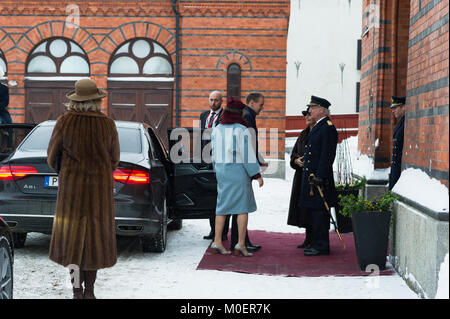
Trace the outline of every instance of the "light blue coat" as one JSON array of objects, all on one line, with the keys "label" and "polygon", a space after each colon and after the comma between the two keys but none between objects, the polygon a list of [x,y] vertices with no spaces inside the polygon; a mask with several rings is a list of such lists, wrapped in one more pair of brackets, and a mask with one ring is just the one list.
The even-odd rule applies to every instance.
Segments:
[{"label": "light blue coat", "polygon": [[261,172],[260,167],[256,159],[256,154],[252,146],[251,139],[251,132],[244,126],[240,124],[221,124],[214,128],[211,138],[213,167],[216,174],[217,184],[217,195],[216,215],[224,215],[250,213],[257,209],[251,182],[251,177]]}]

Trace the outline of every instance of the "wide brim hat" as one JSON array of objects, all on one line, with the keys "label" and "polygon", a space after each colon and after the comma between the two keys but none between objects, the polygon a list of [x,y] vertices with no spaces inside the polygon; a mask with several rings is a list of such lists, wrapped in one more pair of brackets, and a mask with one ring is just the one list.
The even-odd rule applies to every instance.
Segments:
[{"label": "wide brim hat", "polygon": [[406,103],[406,97],[402,96],[392,96],[392,99],[391,106],[389,107],[394,108],[403,105]]},{"label": "wide brim hat", "polygon": [[314,106],[320,106],[328,109],[331,104],[330,102],[323,98],[322,98],[312,95],[311,98],[310,102],[306,105],[309,107]]},{"label": "wide brim hat", "polygon": [[75,90],[71,91],[65,95],[70,100],[81,102],[84,101],[100,99],[106,97],[107,93],[97,88],[96,84],[92,79],[87,78],[79,80],[75,83]]}]

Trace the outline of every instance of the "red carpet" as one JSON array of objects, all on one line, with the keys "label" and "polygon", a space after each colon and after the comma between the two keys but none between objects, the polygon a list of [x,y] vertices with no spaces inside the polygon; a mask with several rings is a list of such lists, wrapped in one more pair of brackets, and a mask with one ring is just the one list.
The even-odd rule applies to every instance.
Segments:
[{"label": "red carpet", "polygon": [[[213,254],[208,247],[204,255],[197,268],[199,270],[215,270],[239,272],[254,274],[276,275],[302,277],[339,276],[366,276],[372,274],[369,272],[364,272],[359,269],[353,237],[353,233],[341,234],[346,246],[345,251],[343,248],[336,233],[330,231],[330,255],[326,256],[307,257],[303,255],[303,250],[296,247],[304,241],[304,234],[295,234],[271,232],[256,230],[248,232],[252,242],[263,247],[251,257],[227,255]],[[380,275],[390,275],[396,272],[391,268],[380,272]],[[224,245],[228,250],[230,241],[225,241]]]}]

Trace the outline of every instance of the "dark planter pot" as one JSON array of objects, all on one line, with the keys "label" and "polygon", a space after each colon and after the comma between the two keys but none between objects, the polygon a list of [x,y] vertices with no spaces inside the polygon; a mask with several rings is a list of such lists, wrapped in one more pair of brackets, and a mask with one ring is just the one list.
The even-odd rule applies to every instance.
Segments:
[{"label": "dark planter pot", "polygon": [[352,221],[354,238],[358,262],[361,270],[365,271],[367,266],[373,264],[378,266],[380,270],[384,270],[386,267],[386,261],[388,245],[388,241],[391,217],[391,212],[377,212],[365,211],[352,214]]},{"label": "dark planter pot", "polygon": [[[340,214],[340,212],[342,208],[338,203],[336,207],[336,222],[340,233],[349,233],[353,231],[351,217],[347,217]],[[341,195],[345,196],[353,194],[356,198],[359,194],[359,190],[357,189],[351,189],[349,190],[337,190],[337,196]]]}]

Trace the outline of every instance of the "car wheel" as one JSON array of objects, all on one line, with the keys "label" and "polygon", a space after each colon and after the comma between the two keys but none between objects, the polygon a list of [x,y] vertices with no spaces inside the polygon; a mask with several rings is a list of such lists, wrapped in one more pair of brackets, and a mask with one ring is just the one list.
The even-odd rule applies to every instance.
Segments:
[{"label": "car wheel", "polygon": [[141,240],[143,252],[164,252],[166,247],[167,239],[167,226],[168,222],[167,215],[167,204],[165,200],[164,205],[164,210],[160,225],[160,228],[157,234],[153,237],[142,237]]},{"label": "car wheel", "polygon": [[27,236],[27,233],[12,233],[13,238],[14,248],[22,248],[24,247]]},{"label": "car wheel", "polygon": [[168,229],[173,230],[178,230],[182,229],[182,221],[184,220],[180,219],[174,219],[169,223],[168,228]]},{"label": "car wheel", "polygon": [[13,263],[11,247],[9,242],[6,237],[0,237],[0,299],[13,299]]}]

